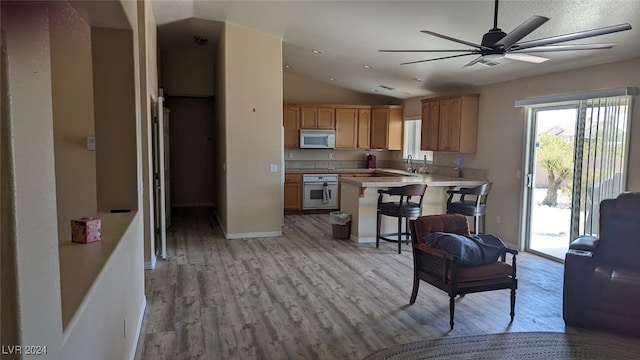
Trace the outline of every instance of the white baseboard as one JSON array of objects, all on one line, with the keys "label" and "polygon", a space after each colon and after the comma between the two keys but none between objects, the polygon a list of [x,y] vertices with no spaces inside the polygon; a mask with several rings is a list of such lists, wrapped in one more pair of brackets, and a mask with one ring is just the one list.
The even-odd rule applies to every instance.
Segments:
[{"label": "white baseboard", "polygon": [[147,302],[146,301],[146,297],[143,297],[143,302],[141,308],[140,314],[136,328],[135,335],[133,340],[133,344],[131,348],[131,352],[129,358],[130,360],[134,360],[135,358],[136,353],[137,349],[137,346],[142,328],[142,325],[144,317]]},{"label": "white baseboard", "polygon": [[351,235],[350,239],[355,241],[360,244],[365,243],[375,243],[376,241],[375,237],[358,237]]},{"label": "white baseboard", "polygon": [[241,233],[229,234],[225,234],[225,238],[228,239],[252,238],[279,237],[283,235],[281,230],[277,231],[267,232],[259,232]]}]

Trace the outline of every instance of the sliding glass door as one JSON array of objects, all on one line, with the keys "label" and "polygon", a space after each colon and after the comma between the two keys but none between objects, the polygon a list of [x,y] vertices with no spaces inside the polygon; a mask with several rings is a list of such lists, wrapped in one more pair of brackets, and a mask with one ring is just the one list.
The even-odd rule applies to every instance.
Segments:
[{"label": "sliding glass door", "polygon": [[624,190],[629,126],[630,96],[583,100],[559,104],[548,104],[530,108],[528,149],[526,155],[527,171],[524,214],[525,242],[527,250],[562,260],[571,241],[581,234],[598,235],[599,203],[602,199],[615,197]]}]

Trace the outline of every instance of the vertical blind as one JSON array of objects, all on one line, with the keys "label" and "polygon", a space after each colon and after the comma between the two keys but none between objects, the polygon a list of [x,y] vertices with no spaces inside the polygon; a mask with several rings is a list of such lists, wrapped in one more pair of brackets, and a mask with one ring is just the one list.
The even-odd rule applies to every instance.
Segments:
[{"label": "vertical blind", "polygon": [[572,207],[571,232],[573,236],[584,234],[599,235],[599,205],[601,200],[615,197],[625,190],[625,175],[627,158],[629,125],[631,110],[631,96],[617,96],[611,97],[581,100],[579,104],[579,112],[576,129]]}]

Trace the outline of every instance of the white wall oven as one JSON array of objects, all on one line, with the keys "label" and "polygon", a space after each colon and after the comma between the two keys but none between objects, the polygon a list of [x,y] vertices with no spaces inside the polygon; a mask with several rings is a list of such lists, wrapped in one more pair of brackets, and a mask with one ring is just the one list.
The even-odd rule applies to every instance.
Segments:
[{"label": "white wall oven", "polygon": [[305,174],[303,177],[303,210],[314,209],[338,209],[338,174]]}]

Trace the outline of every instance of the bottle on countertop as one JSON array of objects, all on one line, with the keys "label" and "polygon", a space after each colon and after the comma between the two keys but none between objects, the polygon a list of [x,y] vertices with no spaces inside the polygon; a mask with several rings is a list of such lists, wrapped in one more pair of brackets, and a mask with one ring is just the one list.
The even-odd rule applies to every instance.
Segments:
[{"label": "bottle on countertop", "polygon": [[460,155],[459,154],[456,158],[455,165],[452,170],[451,177],[456,178],[460,177],[460,169],[462,165],[462,159]]}]

